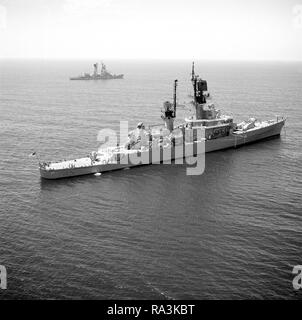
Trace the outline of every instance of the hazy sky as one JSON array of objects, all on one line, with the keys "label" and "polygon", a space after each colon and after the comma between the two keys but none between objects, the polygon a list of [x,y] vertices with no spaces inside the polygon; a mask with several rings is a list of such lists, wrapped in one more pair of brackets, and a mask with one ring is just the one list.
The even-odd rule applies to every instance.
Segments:
[{"label": "hazy sky", "polygon": [[71,58],[78,59],[95,58],[99,59],[114,58],[146,59],[150,58],[159,59],[247,59],[302,60],[302,0],[0,0],[0,57],[41,58]]}]

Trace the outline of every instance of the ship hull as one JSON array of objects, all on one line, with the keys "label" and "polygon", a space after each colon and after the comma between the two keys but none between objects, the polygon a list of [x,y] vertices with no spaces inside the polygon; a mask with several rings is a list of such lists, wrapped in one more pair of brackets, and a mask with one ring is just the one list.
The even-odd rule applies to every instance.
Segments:
[{"label": "ship hull", "polygon": [[[232,148],[236,148],[244,145],[252,143],[275,136],[279,136],[286,120],[281,120],[265,127],[253,129],[248,131],[244,133],[234,133],[222,138],[214,139],[205,141],[205,153]],[[90,166],[69,169],[51,170],[40,168],[40,173],[42,178],[51,180],[85,175],[101,173],[111,171],[120,170],[137,166],[141,165],[133,164],[132,165],[130,161],[128,164],[115,163],[107,164],[94,164]],[[172,149],[172,160],[175,160],[174,152]],[[151,164],[151,160],[149,163],[145,163],[145,165]]]}]

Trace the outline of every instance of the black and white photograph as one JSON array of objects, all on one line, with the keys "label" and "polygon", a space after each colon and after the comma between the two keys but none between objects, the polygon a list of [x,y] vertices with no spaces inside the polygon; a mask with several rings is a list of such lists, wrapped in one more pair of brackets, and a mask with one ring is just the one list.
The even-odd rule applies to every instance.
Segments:
[{"label": "black and white photograph", "polygon": [[198,302],[213,300],[302,300],[302,0],[0,0],[0,300],[96,300],[107,305],[98,314],[104,319],[177,317],[188,318],[199,315]]}]

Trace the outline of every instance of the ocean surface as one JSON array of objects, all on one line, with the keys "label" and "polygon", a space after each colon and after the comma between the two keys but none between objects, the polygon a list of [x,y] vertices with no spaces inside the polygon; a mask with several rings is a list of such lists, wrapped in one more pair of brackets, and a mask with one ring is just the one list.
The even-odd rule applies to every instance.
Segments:
[{"label": "ocean surface", "polygon": [[[205,173],[199,176],[186,176],[186,165],[155,165],[103,174],[100,178],[93,175],[57,181],[42,181],[39,174],[37,160],[28,156],[36,150],[42,160],[58,160],[83,156],[98,148],[97,134],[103,128],[118,129],[120,120],[128,120],[132,128],[141,120],[146,124],[161,123],[160,110],[164,101],[172,99],[174,78],[179,80],[178,94],[179,104],[190,101],[191,88],[190,79],[191,63],[187,61],[107,61],[108,69],[125,75],[125,80],[103,81],[69,81],[69,77],[91,71],[92,61],[24,61],[2,60],[0,64],[0,264],[6,267],[8,275],[7,290],[0,290],[1,299],[302,299],[302,293],[293,289],[293,266],[302,264],[302,63],[268,62],[196,62],[196,72],[208,81],[209,89],[217,106],[239,121],[253,116],[262,119],[285,115],[287,122],[280,138],[265,141],[239,148],[207,154]],[[190,111],[185,108],[179,108],[179,117]]]}]

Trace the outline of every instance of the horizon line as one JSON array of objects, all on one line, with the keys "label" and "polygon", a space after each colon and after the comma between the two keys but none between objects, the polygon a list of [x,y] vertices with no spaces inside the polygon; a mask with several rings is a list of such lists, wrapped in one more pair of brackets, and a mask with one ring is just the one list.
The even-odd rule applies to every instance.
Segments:
[{"label": "horizon line", "polygon": [[101,58],[91,57],[83,58],[69,57],[71,58],[63,57],[58,58],[54,57],[49,57],[45,58],[41,57],[0,57],[0,60],[16,60],[25,61],[23,60],[29,61],[33,60],[48,61],[91,61],[89,60],[96,61],[100,61],[104,60],[111,61],[162,61],[167,62],[172,61],[170,62],[181,61],[196,61],[219,62],[302,62],[302,59],[271,59],[263,58],[247,59],[241,58],[235,59],[225,58],[227,59],[209,58],[191,58],[193,59],[187,58],[111,58],[107,57]]}]

